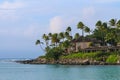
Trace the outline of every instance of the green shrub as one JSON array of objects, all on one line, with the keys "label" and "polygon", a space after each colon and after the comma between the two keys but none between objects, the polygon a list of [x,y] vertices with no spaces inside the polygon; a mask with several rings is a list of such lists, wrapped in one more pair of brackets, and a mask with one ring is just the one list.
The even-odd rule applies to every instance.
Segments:
[{"label": "green shrub", "polygon": [[109,63],[116,63],[119,58],[117,55],[111,55],[107,58],[106,62]]},{"label": "green shrub", "polygon": [[55,60],[58,60],[59,58],[62,54],[63,50],[58,47],[54,47],[54,48],[48,50],[46,54],[46,58],[48,59],[52,59],[51,58]]},{"label": "green shrub", "polygon": [[104,54],[100,52],[92,52],[90,53],[73,53],[66,56],[62,56],[61,58],[69,59],[82,58],[80,59],[93,58],[94,59],[102,56]]},{"label": "green shrub", "polygon": [[62,59],[74,59],[78,58],[83,59],[91,59],[99,61],[105,61],[109,63],[113,63],[117,61],[118,60],[118,56],[114,53],[100,52],[93,52],[89,53],[73,53],[65,56],[61,56]]},{"label": "green shrub", "polygon": [[46,58],[46,56],[40,56],[37,58]]}]

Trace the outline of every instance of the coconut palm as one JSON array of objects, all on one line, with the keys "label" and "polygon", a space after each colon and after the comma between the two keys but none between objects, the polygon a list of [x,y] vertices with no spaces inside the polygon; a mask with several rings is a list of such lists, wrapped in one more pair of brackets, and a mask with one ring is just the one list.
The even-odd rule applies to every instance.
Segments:
[{"label": "coconut palm", "polygon": [[77,33],[74,35],[74,39],[78,39],[80,37],[79,33]]},{"label": "coconut palm", "polygon": [[52,37],[52,33],[49,33],[48,36],[51,37]]},{"label": "coconut palm", "polygon": [[66,32],[64,34],[66,39],[68,39],[70,35],[68,34],[70,33]]},{"label": "coconut palm", "polygon": [[105,42],[105,35],[107,34],[104,33],[105,27],[104,29],[105,23],[103,25],[102,21],[99,20],[99,22],[98,20],[95,26],[97,27],[97,30],[101,33],[99,34],[102,41],[103,45],[106,45],[104,44]]},{"label": "coconut palm", "polygon": [[69,36],[67,37],[68,41],[70,41],[74,38],[71,36]]},{"label": "coconut palm", "polygon": [[44,33],[42,37],[45,41],[47,47],[48,45],[49,41],[48,43],[49,39],[49,36],[48,36],[45,34]]},{"label": "coconut palm", "polygon": [[63,39],[64,42],[65,35],[64,37],[64,32],[60,32],[59,34],[59,38],[62,39]]},{"label": "coconut palm", "polygon": [[117,25],[117,34],[118,44],[120,41],[120,20],[118,20],[117,23],[116,27]]},{"label": "coconut palm", "polygon": [[58,42],[59,43],[60,40],[58,34],[56,33],[55,32],[52,36],[51,41],[54,45],[55,44],[56,47]]},{"label": "coconut palm", "polygon": [[102,21],[98,20],[100,21],[96,21],[98,22],[94,25],[99,29],[102,25]]},{"label": "coconut palm", "polygon": [[120,28],[120,20],[118,20],[116,25],[119,30]]},{"label": "coconut palm", "polygon": [[115,19],[111,19],[109,22],[110,26],[111,26],[115,27],[116,25],[117,20]]},{"label": "coconut palm", "polygon": [[82,30],[82,36],[84,36],[84,30],[85,24],[84,26],[83,22],[79,22],[77,25],[77,28]]},{"label": "coconut palm", "polygon": [[111,30],[114,31],[114,35],[116,35],[115,39],[113,40],[117,42],[118,42],[120,38],[119,39],[120,34],[120,30],[119,32],[120,26],[120,20],[117,21],[116,19],[111,19],[109,22],[109,23],[111,27],[111,28],[115,28]]},{"label": "coconut palm", "polygon": [[72,30],[70,26],[68,28],[67,26],[66,33],[67,31],[70,35],[71,30]]},{"label": "coconut palm", "polygon": [[42,46],[43,42],[42,42],[39,40],[37,40],[35,44],[38,45],[40,45],[41,49],[44,51],[43,47]]},{"label": "coconut palm", "polygon": [[85,30],[85,32],[90,34],[90,28],[86,26],[85,27],[84,32]]}]

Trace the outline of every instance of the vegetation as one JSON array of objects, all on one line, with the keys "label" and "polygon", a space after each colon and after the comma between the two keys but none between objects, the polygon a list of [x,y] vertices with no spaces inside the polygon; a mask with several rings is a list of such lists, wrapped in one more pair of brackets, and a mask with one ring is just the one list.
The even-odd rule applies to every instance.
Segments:
[{"label": "vegetation", "polygon": [[75,53],[64,56],[61,56],[62,59],[79,59],[77,58],[84,59],[94,59],[98,60],[98,58],[101,58],[109,55],[109,53],[99,52],[92,52],[90,53]]},{"label": "vegetation", "polygon": [[115,63],[119,60],[119,56],[117,55],[111,55],[107,58],[106,62],[109,63]]},{"label": "vegetation", "polygon": [[[103,60],[109,63],[112,63],[116,62],[119,58],[118,59],[119,52],[107,53],[109,52],[98,52],[84,53],[80,52],[68,54],[67,48],[71,47],[69,46],[74,46],[71,42],[72,40],[77,39],[81,37],[86,38],[84,37],[95,38],[98,40],[102,41],[102,45],[105,46],[107,46],[109,43],[109,46],[118,46],[116,45],[120,43],[120,20],[112,19],[111,20],[107,22],[97,21],[95,25],[96,27],[91,33],[91,29],[88,27],[82,22],[81,21],[78,23],[76,28],[79,29],[83,30],[82,31],[82,36],[80,36],[81,34],[78,33],[74,33],[73,37],[72,34],[72,30],[70,26],[66,28],[66,30],[64,32],[56,33],[43,34],[43,36],[42,37],[46,46],[44,50],[46,52],[45,57],[46,58],[48,59],[51,58],[55,60],[58,60],[60,58],[66,59],[68,58],[72,59],[73,58],[79,58],[83,59],[87,58],[91,58],[100,61],[98,60]],[[37,40],[36,43],[36,45],[40,44],[40,46],[43,50],[42,46],[43,42],[42,42],[39,40]],[[84,33],[89,33],[89,34],[85,36]],[[90,43],[90,47],[91,46],[95,43]]]},{"label": "vegetation", "polygon": [[48,50],[48,52],[46,54],[46,58],[49,59],[53,59],[58,60],[59,58],[59,56],[61,56],[63,51],[58,47],[54,47],[54,48]]}]

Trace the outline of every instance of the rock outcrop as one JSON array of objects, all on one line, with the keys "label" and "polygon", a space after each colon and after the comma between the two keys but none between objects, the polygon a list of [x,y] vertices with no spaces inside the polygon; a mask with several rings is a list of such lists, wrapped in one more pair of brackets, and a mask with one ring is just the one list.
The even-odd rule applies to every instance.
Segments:
[{"label": "rock outcrop", "polygon": [[[96,61],[96,60],[92,60],[92,59],[60,59],[56,61],[55,60],[46,60],[45,58],[37,58],[37,59],[32,59],[32,60],[16,61],[17,63],[22,63],[22,64],[61,64],[61,65],[108,65],[109,63],[107,63],[102,61]],[[120,64],[117,62],[117,63],[112,64],[112,65],[115,65],[115,64]],[[111,64],[110,65],[111,65]]]}]

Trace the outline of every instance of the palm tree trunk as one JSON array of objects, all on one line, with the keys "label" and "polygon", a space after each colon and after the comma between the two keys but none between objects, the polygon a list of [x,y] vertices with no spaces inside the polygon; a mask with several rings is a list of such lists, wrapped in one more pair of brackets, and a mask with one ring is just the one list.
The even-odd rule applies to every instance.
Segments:
[{"label": "palm tree trunk", "polygon": [[84,32],[82,28],[82,35],[84,38]]},{"label": "palm tree trunk", "polygon": [[41,45],[40,43],[40,48],[44,51],[45,51]]}]

